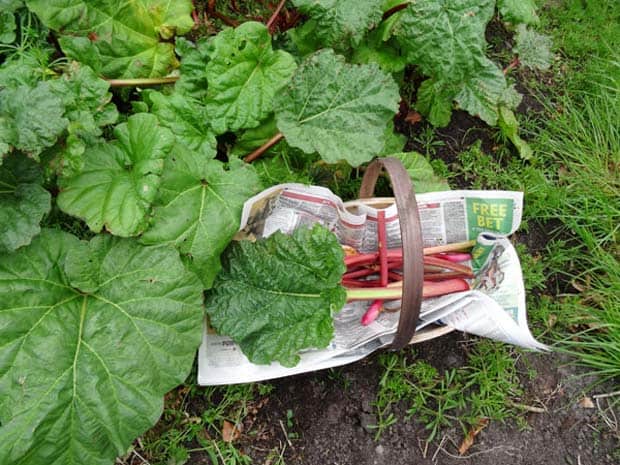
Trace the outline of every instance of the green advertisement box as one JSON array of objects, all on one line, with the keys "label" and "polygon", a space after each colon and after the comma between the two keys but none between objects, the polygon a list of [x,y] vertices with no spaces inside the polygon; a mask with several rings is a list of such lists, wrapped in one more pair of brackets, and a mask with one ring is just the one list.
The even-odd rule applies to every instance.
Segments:
[{"label": "green advertisement box", "polygon": [[466,198],[466,203],[469,233],[469,237],[476,238],[480,232],[493,232],[501,234],[508,234],[512,230],[513,216],[513,199]]}]

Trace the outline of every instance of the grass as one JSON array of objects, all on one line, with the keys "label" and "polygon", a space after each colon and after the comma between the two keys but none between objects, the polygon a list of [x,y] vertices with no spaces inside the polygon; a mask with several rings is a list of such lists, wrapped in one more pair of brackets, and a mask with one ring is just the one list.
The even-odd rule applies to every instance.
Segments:
[{"label": "grass", "polygon": [[523,393],[516,370],[513,354],[508,346],[488,340],[483,340],[473,344],[468,353],[468,363],[465,367],[446,369],[442,372],[424,360],[411,361],[407,353],[385,353],[380,356],[380,362],[384,370],[379,385],[379,389],[375,405],[377,419],[375,439],[379,439],[401,416],[397,412],[401,410],[406,411],[405,419],[413,419],[424,424],[428,434],[426,441],[432,442],[443,429],[460,426],[464,433],[484,419],[501,421],[516,416],[518,412],[518,399]]},{"label": "grass", "polygon": [[[199,387],[192,383],[195,376],[190,376],[190,381],[167,395],[163,415],[157,426],[146,433],[138,442],[138,447],[130,451],[121,463],[131,463],[135,455],[142,458],[152,465],[181,465],[192,462],[198,456],[208,457],[210,463],[226,465],[246,465],[251,463],[251,459],[237,444],[244,439],[253,438],[257,433],[251,429],[252,418],[263,405],[272,388],[269,384],[259,383],[221,387]],[[270,452],[274,463],[283,463],[278,449]],[[232,433],[223,433],[226,427],[231,428]]]},{"label": "grass", "polygon": [[562,113],[549,121],[540,133],[536,145],[540,155],[557,169],[557,187],[559,194],[559,203],[547,205],[547,218],[557,218],[563,225],[563,235],[573,239],[573,246],[565,250],[564,260],[550,264],[550,269],[570,281],[580,297],[570,301],[569,305],[574,318],[584,329],[578,336],[567,339],[566,347],[598,374],[606,378],[620,377],[620,249],[618,245],[620,218],[620,118],[620,61],[609,61],[602,69],[615,69],[610,77],[583,92],[564,97],[561,102]]},{"label": "grass", "polygon": [[543,9],[541,30],[553,31],[555,50],[558,54],[563,68],[558,76],[561,80],[561,86],[569,90],[583,91],[595,87],[598,81],[597,77],[603,77],[614,71],[614,66],[608,60],[611,55],[620,48],[620,6],[616,0],[565,0],[561,2],[548,2],[548,6]]}]

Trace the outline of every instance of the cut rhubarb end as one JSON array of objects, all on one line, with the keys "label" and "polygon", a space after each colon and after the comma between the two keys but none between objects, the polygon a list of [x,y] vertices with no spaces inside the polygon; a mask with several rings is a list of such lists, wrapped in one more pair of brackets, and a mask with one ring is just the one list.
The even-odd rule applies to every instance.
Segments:
[{"label": "cut rhubarb end", "polygon": [[468,261],[472,259],[471,254],[467,253],[458,253],[453,252],[449,253],[444,253],[433,255],[433,257],[440,258],[451,262],[458,263]]},{"label": "cut rhubarb end", "polygon": [[440,281],[424,281],[423,290],[423,298],[434,297],[470,290],[469,283],[463,279],[456,278]]},{"label": "cut rhubarb end", "polygon": [[361,319],[361,323],[363,326],[367,326],[376,320],[376,319],[383,308],[383,300],[375,300],[370,306]]}]

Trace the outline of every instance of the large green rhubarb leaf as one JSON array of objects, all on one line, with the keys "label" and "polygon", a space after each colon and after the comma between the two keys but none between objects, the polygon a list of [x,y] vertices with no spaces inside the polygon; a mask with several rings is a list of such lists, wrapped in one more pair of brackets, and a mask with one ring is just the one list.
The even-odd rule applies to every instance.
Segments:
[{"label": "large green rhubarb leaf", "polygon": [[42,218],[50,209],[50,194],[41,185],[42,177],[38,164],[22,155],[18,154],[9,156],[0,167],[0,255],[15,250],[20,247],[29,244],[33,237],[40,232],[39,224]]},{"label": "large green rhubarb leaf", "polygon": [[340,51],[345,51],[351,47],[357,47],[366,33],[377,25],[381,19],[383,13],[382,8],[383,0],[293,0],[293,4],[303,13],[310,17],[310,26],[304,26],[312,28],[312,37],[325,47],[330,47]]},{"label": "large green rhubarb leaf", "polygon": [[461,108],[465,110],[469,113],[480,118],[488,124],[492,126],[496,125],[498,120],[498,106],[507,90],[507,83],[504,74],[500,68],[487,58],[483,58],[477,61],[478,65],[474,73],[463,82],[461,89],[454,98]]},{"label": "large green rhubarb leaf", "polygon": [[333,315],[341,309],[346,300],[346,293],[339,283],[345,269],[342,249],[334,234],[318,224],[313,229],[300,228],[290,236],[277,232],[266,239],[255,242],[245,241],[234,243],[224,255],[223,268],[207,298],[206,304],[211,323],[219,333],[229,335],[238,343],[245,354],[253,363],[264,364],[277,361],[286,366],[294,366],[299,360],[298,351],[307,348],[325,348],[333,337]]},{"label": "large green rhubarb leaf", "polygon": [[84,165],[80,173],[72,177],[62,177],[60,182],[61,191],[58,197],[58,204],[63,211],[85,220],[91,230],[98,232],[105,228],[113,234],[125,237],[140,234],[147,224],[146,215],[156,195],[164,165],[164,161],[174,142],[174,135],[167,129],[160,126],[156,116],[150,114],[142,113],[131,116],[126,123],[118,125],[115,129],[116,141],[98,144],[87,149],[84,158]]},{"label": "large green rhubarb leaf", "polygon": [[142,236],[141,241],[146,244],[155,244],[168,243],[173,244],[179,249],[189,266],[201,279],[205,288],[210,287],[220,267],[219,257],[239,228],[242,207],[245,201],[260,189],[258,178],[252,166],[238,160],[225,170],[222,162],[215,160],[207,160],[199,154],[191,151],[178,149],[168,158],[158,198],[154,205],[154,216],[151,228]]},{"label": "large green rhubarb leaf", "polygon": [[393,157],[399,159],[403,164],[412,181],[416,193],[435,192],[440,191],[451,190],[446,180],[436,175],[431,165],[423,155],[417,152],[402,152],[388,155],[388,157]]},{"label": "large green rhubarb leaf", "polygon": [[419,0],[411,3],[402,13],[393,28],[393,32],[401,44],[402,48],[407,51],[410,62],[418,66],[426,75],[456,82],[466,75],[476,57],[484,56],[485,46],[485,29],[494,12],[495,0]]},{"label": "large green rhubarb leaf", "polygon": [[332,163],[345,160],[353,166],[357,166],[380,154],[385,144],[385,128],[399,108],[400,97],[398,87],[392,77],[374,64],[366,65],[352,65],[345,63],[344,58],[329,50],[322,50],[308,57],[296,72],[290,84],[276,96],[274,106],[278,127],[290,145],[301,149],[307,153],[318,152],[325,161]]},{"label": "large green rhubarb leaf", "polygon": [[208,114],[205,107],[198,101],[177,91],[168,96],[156,91],[147,93],[145,98],[151,105],[151,111],[158,116],[160,122],[174,133],[178,142],[184,146],[201,154],[202,158],[215,158],[217,151],[217,142],[213,131],[208,123]]},{"label": "large green rhubarb leaf", "polygon": [[272,112],[272,102],[275,94],[290,78],[296,67],[293,56],[281,50],[273,51],[271,43],[271,37],[265,25],[255,22],[247,22],[236,28],[225,29],[212,39],[208,53],[210,61],[205,65],[208,84],[206,104],[213,128],[219,133],[255,127]]},{"label": "large green rhubarb leaf", "polygon": [[124,454],[133,440],[156,422],[162,411],[164,394],[184,380],[190,370],[200,338],[202,325],[201,286],[197,278],[185,269],[174,249],[164,247],[148,248],[126,239],[98,236],[88,244],[64,232],[45,230],[28,246],[12,254],[0,254],[0,425],[0,463],[7,465],[65,465],[69,464],[112,465],[116,456]]},{"label": "large green rhubarb leaf", "polygon": [[69,36],[88,37],[94,47],[89,47],[87,42],[77,42],[70,40],[61,43],[64,49],[71,57],[96,69],[100,64],[102,74],[108,77],[153,77],[165,75],[177,64],[172,43],[163,42],[173,37],[175,33],[184,34],[192,28],[193,22],[190,14],[193,8],[191,0],[137,0],[133,1],[109,0],[28,0],[27,5],[41,20],[47,26]]},{"label": "large green rhubarb leaf", "polygon": [[15,148],[36,158],[44,149],[53,146],[67,126],[68,120],[63,117],[64,107],[61,98],[54,93],[49,82],[40,82],[35,86],[21,85],[0,89],[0,157]]}]

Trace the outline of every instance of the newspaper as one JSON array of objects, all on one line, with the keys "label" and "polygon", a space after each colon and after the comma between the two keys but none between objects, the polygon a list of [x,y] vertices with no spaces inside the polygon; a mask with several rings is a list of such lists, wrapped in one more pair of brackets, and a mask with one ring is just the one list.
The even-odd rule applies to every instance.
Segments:
[{"label": "newspaper", "polygon": [[[525,292],[520,264],[515,249],[506,237],[516,231],[522,218],[522,193],[507,191],[444,191],[417,195],[424,246],[442,245],[476,239],[472,262],[475,276],[470,282],[472,290],[423,300],[417,327],[418,338],[428,334],[446,333],[454,329],[535,350],[547,350],[546,346],[536,341],[528,329],[525,302]],[[198,384],[203,385],[217,385],[260,381],[347,364],[358,360],[391,343],[398,325],[399,312],[384,312],[368,326],[361,326],[360,321],[368,306],[369,302],[350,302],[334,318],[334,336],[328,348],[306,350],[301,353],[299,364],[289,369],[275,362],[270,365],[253,365],[229,337],[215,334],[206,324],[199,356]],[[341,243],[365,252],[377,250],[377,209],[362,201],[344,202],[327,188],[297,184],[282,184],[266,190],[248,200],[244,206],[238,239],[260,239],[278,231],[289,233],[298,228],[320,223],[335,233]],[[401,247],[400,226],[396,207],[391,199],[384,200],[388,248]],[[400,305],[397,301],[386,303],[397,309]]]}]

